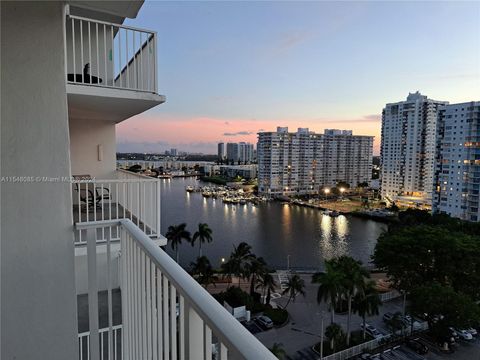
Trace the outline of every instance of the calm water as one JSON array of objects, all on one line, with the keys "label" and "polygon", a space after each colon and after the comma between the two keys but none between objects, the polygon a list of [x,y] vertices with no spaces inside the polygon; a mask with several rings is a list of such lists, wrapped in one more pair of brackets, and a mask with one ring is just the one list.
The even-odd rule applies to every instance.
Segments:
[{"label": "calm water", "polygon": [[[207,223],[213,231],[213,242],[202,246],[203,255],[207,255],[214,266],[218,266],[222,258],[227,258],[234,246],[243,241],[249,243],[257,256],[263,256],[269,265],[276,268],[287,268],[287,255],[290,255],[290,264],[291,268],[314,269],[322,268],[324,259],[339,255],[348,254],[366,263],[370,261],[378,236],[388,227],[383,223],[346,216],[341,216],[334,218],[321,214],[318,210],[304,207],[284,205],[276,202],[265,203],[258,206],[223,204],[220,199],[206,199],[199,193],[188,193],[184,190],[186,185],[202,186],[206,184],[192,178],[178,178],[169,180],[162,180],[162,233],[165,233],[169,225],[185,222],[192,235],[201,221]],[[180,248],[180,262],[186,266],[198,256],[198,244],[194,248],[185,242]],[[167,252],[173,253],[169,245]]]}]

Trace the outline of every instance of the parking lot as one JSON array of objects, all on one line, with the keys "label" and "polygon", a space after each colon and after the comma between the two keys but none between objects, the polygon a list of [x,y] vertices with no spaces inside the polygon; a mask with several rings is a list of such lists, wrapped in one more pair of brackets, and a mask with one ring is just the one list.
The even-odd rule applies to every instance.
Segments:
[{"label": "parking lot", "polygon": [[[318,305],[316,301],[317,285],[311,284],[311,275],[302,275],[306,286],[306,297],[299,296],[287,306],[290,316],[290,321],[286,326],[265,331],[256,332],[255,336],[268,347],[272,347],[274,343],[282,343],[289,359],[316,359],[320,357],[312,351],[311,347],[320,340],[322,317],[323,313],[324,330],[331,322],[330,313],[325,304]],[[433,346],[428,346],[431,351],[423,357],[428,360],[480,360],[480,345],[479,336],[471,341],[465,341],[459,340],[454,354],[443,354]],[[367,317],[367,323],[372,324],[381,334],[388,334],[389,330],[382,318],[384,313],[402,311],[403,306],[402,299],[395,299],[382,305],[379,316]],[[377,359],[386,360],[419,360],[418,356],[404,346],[392,352],[383,354]],[[334,321],[342,326],[345,331],[347,327],[347,314],[335,314]],[[363,320],[356,315],[352,315],[351,330],[359,330]],[[284,297],[275,300],[278,304],[285,305],[288,299]]]}]

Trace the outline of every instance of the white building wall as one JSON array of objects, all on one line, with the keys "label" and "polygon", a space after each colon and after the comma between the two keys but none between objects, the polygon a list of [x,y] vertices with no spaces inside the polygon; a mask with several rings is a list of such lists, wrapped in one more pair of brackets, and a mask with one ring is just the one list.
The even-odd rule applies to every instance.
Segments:
[{"label": "white building wall", "polygon": [[115,179],[116,158],[115,123],[97,120],[79,119],[75,119],[69,118],[70,142],[71,166],[73,175],[90,175],[99,179]]},{"label": "white building wall", "polygon": [[[43,182],[1,183],[1,359],[78,359],[78,352],[73,240],[70,184],[66,182]],[[1,118],[1,176],[70,177],[69,140],[64,63],[64,41],[63,37],[64,15],[63,2],[1,2],[1,87],[2,95]]]}]

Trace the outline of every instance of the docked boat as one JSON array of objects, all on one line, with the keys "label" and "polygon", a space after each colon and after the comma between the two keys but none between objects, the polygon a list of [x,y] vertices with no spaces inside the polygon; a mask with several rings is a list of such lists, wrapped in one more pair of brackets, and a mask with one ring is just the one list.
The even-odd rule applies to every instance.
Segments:
[{"label": "docked boat", "polygon": [[189,185],[187,186],[186,187],[186,191],[189,192],[194,192],[194,190],[195,190],[193,186]]}]

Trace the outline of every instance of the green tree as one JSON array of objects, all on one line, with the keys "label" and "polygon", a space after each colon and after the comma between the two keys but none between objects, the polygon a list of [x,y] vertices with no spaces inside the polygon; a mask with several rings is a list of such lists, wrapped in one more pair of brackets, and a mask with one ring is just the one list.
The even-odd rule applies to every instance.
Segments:
[{"label": "green tree", "polygon": [[393,314],[392,318],[387,321],[386,324],[390,331],[394,334],[398,334],[399,331],[404,331],[405,327],[404,319],[402,313],[398,311]]},{"label": "green tree", "polygon": [[328,303],[331,314],[331,324],[334,324],[335,307],[337,304],[343,291],[342,284],[342,274],[334,270],[333,262],[329,261],[325,261],[326,271],[322,273],[322,272],[313,274],[312,279],[312,283],[320,284],[317,293],[317,304],[324,302]]},{"label": "green tree", "polygon": [[295,301],[296,296],[300,294],[304,297],[305,297],[306,293],[305,292],[305,285],[304,281],[299,275],[295,274],[296,275],[290,276],[288,281],[286,285],[286,287],[282,293],[282,295],[288,294],[289,298],[286,305],[285,304],[284,309],[286,309],[289,304],[291,300]]},{"label": "green tree", "polygon": [[[381,235],[375,248],[373,259],[377,266],[386,270],[387,274],[393,282],[394,287],[402,291],[410,292],[420,284],[430,284],[435,282],[445,286],[451,286],[458,292],[462,292],[469,295],[475,300],[480,300],[480,239],[478,235],[471,235],[457,230],[455,226],[430,224],[410,225],[412,221],[416,221],[406,214],[406,224],[396,227]],[[428,215],[429,222],[434,220]]]},{"label": "green tree", "polygon": [[222,265],[222,269],[224,272],[227,271],[232,275],[232,274],[238,277],[238,286],[240,286],[240,279],[248,277],[248,272],[247,265],[255,256],[251,251],[251,246],[245,242],[241,242],[236,248],[234,245],[234,249],[231,254],[228,260]]},{"label": "green tree", "polygon": [[357,293],[361,293],[363,292],[366,279],[370,277],[369,271],[362,267],[362,263],[348,256],[342,256],[332,260],[332,265],[333,269],[342,275],[342,283],[343,295],[346,299],[348,304],[347,333],[347,347],[350,343],[351,333],[350,331],[352,310],[352,302],[353,298]]},{"label": "green tree", "polygon": [[208,258],[204,256],[197,258],[196,262],[191,262],[192,269],[191,271],[194,278],[203,286],[207,288],[209,284],[214,284],[215,287],[215,281],[219,279],[215,274],[212,266]]},{"label": "green tree", "polygon": [[445,337],[449,326],[460,328],[466,328],[476,326],[480,321],[480,307],[467,295],[457,292],[451,287],[442,285],[438,283],[418,287],[412,291],[412,298],[411,309],[414,314],[426,314],[430,329],[439,339]]},{"label": "green tree", "polygon": [[202,255],[202,244],[205,243],[209,243],[213,241],[212,235],[212,231],[206,223],[199,223],[198,225],[198,229],[194,234],[191,243],[193,247],[195,243],[198,239],[199,247],[199,255],[197,256],[201,257]]},{"label": "green tree", "polygon": [[191,237],[190,233],[186,229],[187,224],[183,223],[182,224],[169,226],[167,232],[165,236],[170,243],[172,248],[176,253],[176,262],[179,263],[179,246],[181,245],[182,239],[188,241],[186,242],[191,242]]},{"label": "green tree", "polygon": [[354,313],[358,313],[359,316],[362,317],[363,325],[363,338],[365,341],[366,335],[366,316],[371,316],[379,314],[379,308],[382,303],[375,287],[375,281],[367,281],[364,283],[364,287],[362,291],[360,291],[354,296],[352,305]]},{"label": "green tree", "polygon": [[334,354],[335,350],[336,352],[336,345],[343,339],[345,335],[343,330],[341,326],[337,323],[333,323],[328,326],[325,331],[325,336],[329,339],[330,343],[330,348]]},{"label": "green tree", "polygon": [[284,344],[275,342],[271,348],[268,349],[279,359],[284,359],[286,355],[286,352],[283,347],[283,345]]},{"label": "green tree", "polygon": [[[271,292],[275,290],[276,283],[273,277],[268,271],[264,271],[263,273],[260,273],[257,284],[257,288],[261,288],[262,290],[262,295],[265,299],[264,303],[268,305],[270,303],[271,297]],[[265,291],[266,293],[266,298],[265,295]]]},{"label": "green tree", "polygon": [[248,276],[250,276],[250,295],[253,296],[255,291],[255,287],[259,274],[263,273],[263,272],[267,271],[266,269],[267,265],[265,261],[262,257],[258,257],[253,256],[250,260],[250,261],[245,264],[245,271]]}]

